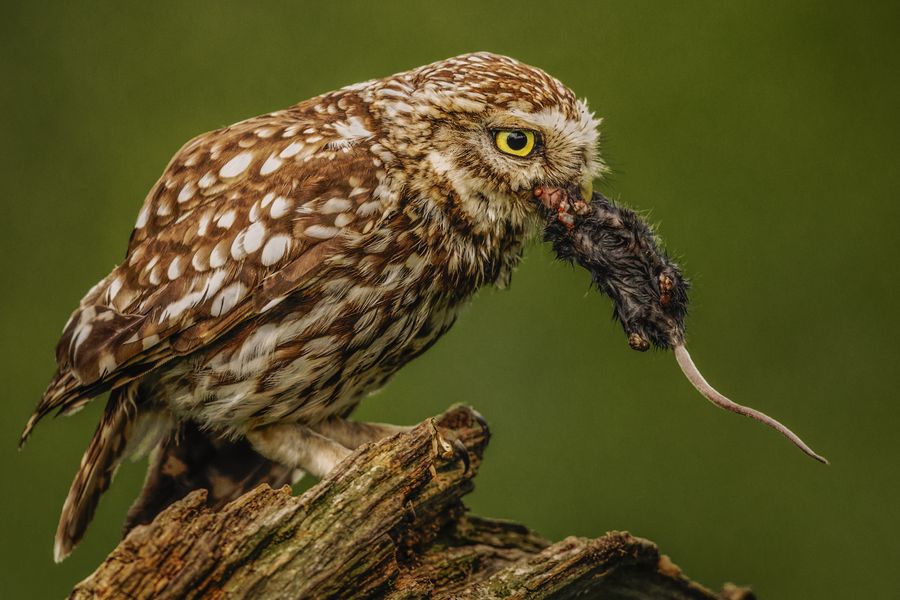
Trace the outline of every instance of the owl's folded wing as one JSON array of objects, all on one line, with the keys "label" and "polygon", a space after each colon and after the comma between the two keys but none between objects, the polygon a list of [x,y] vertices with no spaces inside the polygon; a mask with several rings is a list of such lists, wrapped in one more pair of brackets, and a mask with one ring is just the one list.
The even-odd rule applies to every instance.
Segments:
[{"label": "owl's folded wing", "polygon": [[23,441],[39,419],[51,411],[72,413],[102,391],[125,384],[174,358],[208,344],[243,321],[255,317],[307,283],[378,224],[398,201],[381,192],[388,188],[378,145],[372,143],[373,126],[364,112],[343,111],[339,117],[322,110],[323,99],[314,99],[287,111],[260,117],[196,138],[178,152],[148,196],[138,218],[125,260],[87,294],[65,327],[57,349],[57,373],[23,432]]}]

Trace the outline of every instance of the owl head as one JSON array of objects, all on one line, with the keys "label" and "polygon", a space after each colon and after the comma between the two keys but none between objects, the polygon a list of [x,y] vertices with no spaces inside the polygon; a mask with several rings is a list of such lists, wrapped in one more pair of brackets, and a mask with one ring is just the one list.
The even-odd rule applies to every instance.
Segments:
[{"label": "owl head", "polygon": [[380,119],[386,145],[402,164],[408,188],[451,206],[476,227],[511,221],[525,221],[538,213],[532,190],[541,185],[579,188],[589,200],[592,180],[604,169],[597,152],[599,120],[595,119],[584,101],[578,100],[570,89],[540,69],[520,63],[512,58],[486,53],[474,53],[448,59],[379,81],[373,92],[372,110]]}]

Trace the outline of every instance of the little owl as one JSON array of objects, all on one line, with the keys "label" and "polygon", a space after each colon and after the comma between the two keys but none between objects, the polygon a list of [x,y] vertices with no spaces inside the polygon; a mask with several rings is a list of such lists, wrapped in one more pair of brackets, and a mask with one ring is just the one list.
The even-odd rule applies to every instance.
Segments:
[{"label": "little owl", "polygon": [[127,456],[154,450],[144,490],[129,513],[125,529],[144,522],[194,488],[208,487],[212,506],[219,506],[264,481],[277,486],[304,471],[322,477],[357,446],[404,429],[393,426],[347,420],[362,398],[381,387],[398,369],[430,347],[453,324],[461,307],[482,285],[506,286],[528,238],[542,223],[533,191],[538,185],[587,190],[603,167],[597,155],[598,122],[568,88],[541,70],[502,56],[477,52],[380,79],[357,84],[192,139],[175,155],[141,207],[123,262],[88,292],[65,326],[56,352],[57,372],[21,436],[23,441],[47,413],[72,414],[102,392],[111,392],[103,417],[86,451],[63,508],[55,543],[55,558],[62,561],[81,538],[118,465]]}]

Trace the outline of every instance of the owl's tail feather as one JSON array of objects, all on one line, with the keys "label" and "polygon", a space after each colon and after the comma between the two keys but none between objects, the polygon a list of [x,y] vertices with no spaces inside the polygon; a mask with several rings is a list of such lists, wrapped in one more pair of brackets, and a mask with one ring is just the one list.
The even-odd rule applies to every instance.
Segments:
[{"label": "owl's tail feather", "polygon": [[54,555],[56,562],[60,562],[67,557],[83,536],[95,512],[100,497],[108,487],[125,453],[137,414],[137,410],[134,402],[137,386],[127,385],[112,392],[101,420],[85,452],[64,504],[55,538]]},{"label": "owl's tail feather", "polygon": [[142,492],[132,505],[126,518],[123,536],[136,526],[149,523],[164,509],[193,490],[204,488],[208,490],[207,503],[214,511],[263,483],[276,488],[297,480],[303,474],[263,458],[243,439],[233,440],[201,428],[194,422],[186,421],[164,438],[153,452]]},{"label": "owl's tail feather", "polygon": [[296,480],[303,474],[261,457],[244,439],[233,440],[203,429],[188,420],[175,428],[167,412],[137,406],[138,384],[131,384],[113,390],[103,416],[83,457],[63,507],[55,539],[54,556],[58,563],[67,557],[83,536],[95,512],[100,497],[108,487],[120,463],[128,455],[143,455],[146,448],[154,448],[143,489],[127,514],[123,535],[138,525],[150,523],[158,513],[193,490],[203,488],[208,490],[207,504],[215,510],[263,483],[278,487]]}]

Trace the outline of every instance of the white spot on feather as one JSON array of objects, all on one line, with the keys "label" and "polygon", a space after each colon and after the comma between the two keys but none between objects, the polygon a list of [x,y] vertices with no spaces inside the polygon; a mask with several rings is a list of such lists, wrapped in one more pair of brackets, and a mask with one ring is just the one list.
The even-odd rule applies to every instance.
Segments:
[{"label": "white spot on feather", "polygon": [[192,259],[191,263],[194,269],[199,272],[203,272],[209,268],[209,252],[204,249],[199,249],[194,255]]},{"label": "white spot on feather", "polygon": [[246,293],[247,289],[241,282],[235,282],[226,287],[214,298],[210,309],[212,316],[219,316],[228,312],[233,309],[244,296]]},{"label": "white spot on feather", "polygon": [[315,224],[317,225],[312,225],[306,228],[303,233],[308,237],[325,240],[334,237],[339,232],[338,228],[326,226]]},{"label": "white spot on feather", "polygon": [[175,257],[171,262],[167,271],[167,275],[170,280],[175,280],[183,273],[184,267],[182,263],[181,257]]},{"label": "white spot on feather", "polygon": [[177,203],[183,203],[191,199],[194,195],[196,191],[196,188],[193,183],[189,182],[182,187],[177,198]]},{"label": "white spot on feather", "polygon": [[159,260],[159,255],[155,255],[150,259],[144,267],[143,270],[148,272],[156,265]]},{"label": "white spot on feather", "polygon": [[249,221],[252,223],[258,221],[260,216],[260,201],[256,201],[252,206],[249,213]]},{"label": "white spot on feather", "polygon": [[108,289],[107,296],[108,302],[112,302],[112,301],[120,291],[122,287],[123,283],[120,277],[116,277],[110,284]]},{"label": "white spot on feather", "polygon": [[320,209],[323,214],[331,214],[343,212],[350,210],[354,204],[350,200],[337,197],[333,197],[324,203]]},{"label": "white spot on feather", "polygon": [[211,222],[211,214],[208,212],[203,214],[200,218],[198,225],[198,229],[197,234],[201,237],[205,236],[208,232],[208,229]]},{"label": "white spot on feather", "polygon": [[228,274],[227,270],[223,269],[217,269],[208,277],[202,290],[204,299],[215,295],[221,288],[225,281]]},{"label": "white spot on feather", "polygon": [[211,171],[206,172],[198,182],[198,188],[205,189],[211,186],[217,181],[217,176]]},{"label": "white spot on feather", "polygon": [[149,207],[145,206],[140,210],[135,226],[136,229],[140,229],[144,227],[147,223],[149,216],[148,212],[148,208]]},{"label": "white spot on feather", "polygon": [[273,299],[266,303],[259,311],[261,313],[267,312],[267,311],[276,306],[280,303],[287,297],[282,296]]},{"label": "white spot on feather", "polygon": [[233,178],[238,176],[246,170],[252,161],[254,154],[251,152],[242,152],[231,159],[220,169],[219,176],[223,178]]},{"label": "white spot on feather", "polygon": [[284,159],[292,157],[299,153],[302,148],[303,148],[303,144],[299,142],[294,142],[289,145],[283,149],[279,155],[280,158]]},{"label": "white spot on feather", "polygon": [[232,258],[236,260],[240,260],[246,257],[247,254],[244,248],[243,243],[244,238],[246,231],[241,231],[235,238],[231,245],[231,249],[230,250]]},{"label": "white spot on feather", "polygon": [[210,256],[209,263],[211,267],[216,268],[222,267],[226,263],[229,251],[229,245],[227,240],[221,240],[214,248]]},{"label": "white spot on feather", "polygon": [[266,232],[266,227],[260,222],[251,224],[246,230],[244,234],[244,240],[243,244],[245,251],[249,254],[257,251],[262,246]]},{"label": "white spot on feather", "polygon": [[369,137],[374,134],[367,129],[360,118],[356,116],[351,116],[347,123],[337,122],[333,125],[335,130],[341,137],[350,141],[355,141]]},{"label": "white spot on feather", "polygon": [[171,319],[175,319],[181,316],[187,310],[194,307],[203,301],[204,295],[202,291],[198,291],[187,294],[179,300],[169,304],[160,316],[159,321],[161,323]]},{"label": "white spot on feather", "polygon": [[352,222],[355,218],[355,214],[347,212],[349,213],[342,213],[336,216],[334,222],[336,227],[342,228]]},{"label": "white spot on feather", "polygon": [[290,236],[281,234],[273,236],[268,240],[263,249],[260,260],[264,266],[270,266],[280,261],[290,248],[291,240]]},{"label": "white spot on feather", "polygon": [[286,198],[278,196],[272,203],[270,211],[271,217],[277,219],[287,214],[292,204],[292,201]]},{"label": "white spot on feather", "polygon": [[283,160],[273,155],[270,155],[264,163],[260,169],[260,175],[267,175],[277,170],[283,164]]},{"label": "white spot on feather", "polygon": [[230,210],[218,218],[217,223],[218,227],[227,229],[231,227],[235,221],[236,215],[236,211]]},{"label": "white spot on feather", "polygon": [[377,201],[371,201],[360,205],[357,209],[357,214],[362,217],[366,217],[373,216],[378,213],[382,210],[381,202],[376,200]]}]

